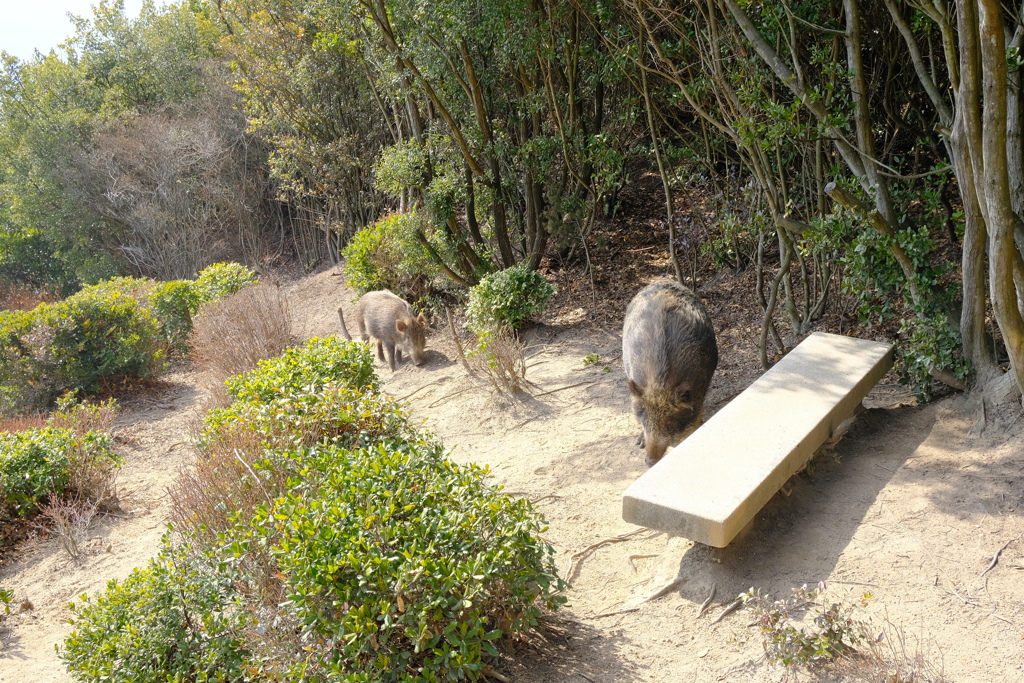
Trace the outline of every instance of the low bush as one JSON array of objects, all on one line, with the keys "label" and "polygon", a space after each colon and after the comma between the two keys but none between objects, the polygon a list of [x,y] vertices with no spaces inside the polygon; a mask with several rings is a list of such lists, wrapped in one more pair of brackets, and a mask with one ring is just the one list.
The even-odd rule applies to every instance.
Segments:
[{"label": "low bush", "polygon": [[192,319],[201,304],[253,282],[253,272],[237,264],[216,264],[201,272],[196,282],[180,281],[160,283],[140,278],[116,277],[85,288],[65,300],[50,304],[43,303],[30,311],[0,311],[0,413],[7,415],[48,406],[56,397],[69,390],[93,392],[122,379],[148,377],[162,369],[168,352],[172,349],[184,350]]},{"label": "low bush", "polygon": [[[208,416],[196,468],[185,474],[171,493],[180,537],[176,546],[168,537],[164,556],[182,559],[161,560],[77,611],[76,626],[63,655],[73,675],[88,682],[140,680],[138,672],[166,672],[144,680],[244,680],[355,681],[432,681],[482,678],[486,656],[496,656],[496,639],[533,626],[544,608],[557,608],[563,601],[550,547],[539,538],[544,523],[529,501],[505,496],[486,483],[486,469],[454,464],[432,437],[415,429],[392,400],[380,395],[370,352],[364,345],[332,339],[316,339],[229,382],[233,404]],[[224,678],[204,678],[218,656]],[[180,658],[168,644],[180,642],[191,658]],[[131,599],[140,602],[138,618],[127,616]],[[184,571],[184,583],[174,592],[175,571]],[[193,671],[184,668],[186,660],[198,663]]]},{"label": "low bush", "polygon": [[[223,394],[225,379],[249,371],[260,361],[278,356],[291,344],[291,312],[286,298],[277,286],[260,283],[245,288],[220,300],[206,304],[196,319],[188,341],[194,355],[204,366],[208,372],[209,389],[216,394]],[[217,402],[222,402],[227,396],[217,396]]]},{"label": "low bush", "polygon": [[477,331],[500,327],[519,329],[528,321],[543,312],[557,290],[540,274],[522,264],[485,276],[478,284],[470,289],[466,315],[470,329]]},{"label": "low bush", "polygon": [[346,341],[334,336],[323,338],[311,338],[302,346],[288,349],[279,357],[261,361],[253,371],[231,378],[227,382],[229,395],[237,401],[269,403],[288,393],[301,390],[316,391],[330,383],[343,383],[355,389],[377,392],[379,388],[379,380],[375,374],[373,358],[361,344]]},{"label": "low bush", "polygon": [[108,502],[114,495],[114,480],[122,459],[112,450],[113,440],[108,432],[116,411],[113,401],[100,404],[79,403],[69,394],[61,400],[55,413],[42,425],[29,427],[16,432],[0,433],[0,518],[33,514],[51,497],[70,493],[79,500],[99,503]]},{"label": "low bush", "polygon": [[304,452],[301,462],[321,480],[315,487],[298,486],[235,533],[244,535],[234,545],[234,566],[243,566],[248,548],[256,548],[263,539],[273,539],[271,550],[284,580],[285,602],[259,621],[271,643],[297,630],[306,646],[303,661],[268,665],[270,677],[303,676],[310,680],[431,681],[481,678],[485,656],[498,656],[493,643],[504,635],[519,632],[535,624],[543,606],[554,609],[565,600],[553,594],[561,585],[554,572],[552,548],[537,537],[545,527],[529,501],[503,496],[484,482],[486,470],[473,465],[462,467],[446,458],[440,445],[422,442],[400,449],[384,445],[352,452],[331,447]]},{"label": "low bush", "polygon": [[227,608],[231,587],[210,568],[197,566],[191,557],[167,543],[164,552],[144,568],[136,568],[125,581],[110,580],[105,591],[94,598],[80,595],[80,602],[71,604],[74,629],[64,642],[60,656],[75,680],[93,683],[123,681],[141,683],[198,681],[221,682],[252,680],[243,668],[249,656],[235,634],[242,629],[241,617]]},{"label": "low bush", "polygon": [[256,277],[252,270],[239,264],[230,262],[221,262],[209,266],[199,272],[194,283],[200,305],[215,301],[238,291],[256,282]]}]

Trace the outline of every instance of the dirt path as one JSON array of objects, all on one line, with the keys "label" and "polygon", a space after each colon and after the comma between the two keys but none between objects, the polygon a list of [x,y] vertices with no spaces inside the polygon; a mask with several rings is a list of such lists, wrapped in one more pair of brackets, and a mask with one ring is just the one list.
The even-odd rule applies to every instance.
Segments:
[{"label": "dirt path", "polygon": [[[534,385],[530,397],[512,401],[495,396],[486,385],[469,380],[444,332],[430,337],[425,367],[378,368],[389,392],[406,400],[412,413],[441,438],[457,460],[486,463],[508,493],[533,499],[550,522],[547,538],[555,548],[560,569],[572,583],[569,606],[539,636],[511,645],[499,669],[517,683],[581,682],[779,681],[785,673],[764,663],[759,639],[742,612],[711,622],[737,594],[754,586],[780,597],[804,583],[829,582],[829,595],[852,601],[867,590],[874,595],[867,609],[880,630],[886,618],[907,636],[906,649],[918,648],[953,681],[1024,681],[1024,450],[1019,423],[1015,434],[971,437],[957,398],[922,408],[892,408],[899,394],[887,384],[872,394],[868,410],[836,449],[836,458],[823,458],[766,506],[749,534],[722,552],[649,531],[596,547],[636,528],[620,520],[621,493],[645,469],[622,377],[618,330],[584,326],[585,310],[548,318],[533,332],[527,377]],[[67,681],[52,648],[67,632],[65,603],[77,594],[101,589],[108,578],[123,577],[157,551],[167,514],[165,489],[189,454],[185,425],[198,400],[193,372],[183,369],[168,375],[165,388],[124,408],[117,436],[126,441],[121,490],[127,518],[107,521],[94,532],[98,551],[74,566],[47,540],[0,571],[0,583],[34,602],[35,610],[11,618],[15,633],[0,659],[0,682]],[[346,297],[329,270],[289,285],[301,337],[336,333],[336,308]],[[723,356],[732,359],[716,377],[709,399],[709,413],[719,408],[757,374],[749,348],[720,333]],[[700,620],[695,616],[713,586],[717,589],[713,606]],[[683,580],[661,598],[639,603],[678,577]],[[598,354],[601,363],[583,366],[587,355]],[[999,561],[985,574],[1000,547]]]}]

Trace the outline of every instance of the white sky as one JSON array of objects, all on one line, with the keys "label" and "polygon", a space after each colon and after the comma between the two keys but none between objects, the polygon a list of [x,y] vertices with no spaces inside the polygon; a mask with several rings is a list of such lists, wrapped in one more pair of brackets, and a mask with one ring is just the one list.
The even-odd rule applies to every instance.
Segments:
[{"label": "white sky", "polygon": [[[31,59],[35,48],[46,54],[72,34],[73,27],[66,14],[71,13],[89,18],[93,17],[92,6],[98,4],[98,0],[0,0],[0,49],[14,55],[23,60]],[[143,0],[125,0],[126,14],[133,17],[137,16]],[[157,6],[164,4],[158,1]]]}]

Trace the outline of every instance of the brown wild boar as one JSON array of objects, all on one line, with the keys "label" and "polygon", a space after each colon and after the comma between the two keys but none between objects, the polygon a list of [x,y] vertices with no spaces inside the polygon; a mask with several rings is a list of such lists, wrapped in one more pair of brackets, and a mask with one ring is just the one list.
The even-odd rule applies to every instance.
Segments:
[{"label": "brown wild boar", "polygon": [[[407,302],[387,290],[368,292],[360,298],[356,305],[355,320],[359,336],[362,341],[368,341],[372,338],[376,339],[377,354],[381,361],[385,361],[385,350],[390,369],[395,372],[397,363],[401,361],[403,349],[409,354],[416,365],[422,365],[424,361],[425,337],[427,322],[425,317],[422,313],[417,316]],[[339,306],[338,313],[345,339],[352,339],[346,327],[342,308]]]}]

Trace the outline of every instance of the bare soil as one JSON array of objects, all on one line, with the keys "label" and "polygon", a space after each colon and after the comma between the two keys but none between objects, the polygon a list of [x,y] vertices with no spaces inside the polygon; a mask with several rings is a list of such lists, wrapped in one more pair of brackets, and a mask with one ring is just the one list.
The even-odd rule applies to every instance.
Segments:
[{"label": "bare soil", "polygon": [[[1024,681],[1024,420],[972,432],[978,410],[959,395],[921,407],[889,376],[872,392],[849,434],[789,483],[761,512],[749,533],[722,551],[626,524],[620,517],[622,491],[646,470],[622,374],[619,327],[626,299],[651,278],[667,270],[663,255],[652,249],[647,266],[595,271],[602,297],[552,264],[548,276],[563,286],[555,306],[528,335],[528,392],[513,398],[495,393],[487,382],[467,376],[446,328],[434,328],[428,341],[427,364],[418,368],[404,362],[394,374],[378,363],[385,387],[448,446],[457,461],[485,463],[508,494],[531,498],[550,522],[545,537],[553,545],[562,575],[571,582],[568,607],[548,619],[537,634],[508,644],[495,669],[517,683],[602,682],[848,680],[849,671],[789,672],[765,662],[760,638],[748,614],[738,610],[714,622],[738,594],[753,587],[784,598],[793,587],[825,581],[832,600],[854,603],[867,591],[873,595],[863,613],[895,649],[921,657],[950,681]],[[123,577],[156,553],[168,518],[167,487],[193,456],[187,426],[203,401],[199,371],[184,362],[173,368],[153,390],[125,399],[115,432],[126,459],[119,487],[124,514],[96,522],[84,558],[71,562],[52,538],[29,539],[0,572],[0,584],[33,605],[7,619],[6,647],[0,653],[0,682],[70,681],[53,650],[69,631],[67,603],[77,595],[101,590],[109,579]],[[716,323],[721,359],[706,407],[712,415],[760,374],[755,347],[757,314],[731,290],[751,291],[739,276],[724,275],[700,289]],[[336,307],[352,300],[331,268],[286,284],[300,338],[338,333]],[[602,269],[614,264],[613,250],[644,249],[606,237]],[[714,598],[703,617],[697,614],[714,587]],[[600,363],[583,365],[588,355],[598,354]],[[646,599],[681,579],[661,597]]]}]

